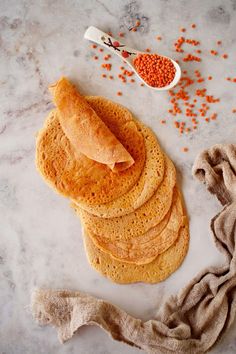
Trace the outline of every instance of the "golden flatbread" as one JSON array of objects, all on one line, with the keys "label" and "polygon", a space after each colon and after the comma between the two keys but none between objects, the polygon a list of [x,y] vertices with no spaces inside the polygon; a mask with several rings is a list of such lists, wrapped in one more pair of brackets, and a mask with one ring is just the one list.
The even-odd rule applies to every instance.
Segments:
[{"label": "golden flatbread", "polygon": [[180,230],[178,238],[172,246],[158,256],[150,263],[143,265],[130,264],[116,260],[109,255],[98,248],[96,246],[88,235],[84,234],[84,241],[88,260],[92,267],[105,276],[117,283],[125,284],[137,282],[156,283],[164,280],[174,272],[182,263],[187,253],[189,241],[189,235],[188,224],[186,223]]},{"label": "golden flatbread", "polygon": [[[79,203],[79,207],[96,216],[108,218],[122,216],[130,213],[137,209],[147,201],[150,199],[159,186],[163,179],[165,165],[163,153],[153,132],[148,128],[142,124],[139,123],[144,139],[146,151],[146,157],[144,166],[140,177],[135,185],[126,193],[120,197],[108,203],[94,206],[94,205],[91,206],[85,203]],[[97,110],[98,114],[102,114],[103,105],[103,101],[100,102],[101,106],[101,110],[98,110],[99,104],[97,98],[90,98],[89,103],[92,107],[94,103]]]},{"label": "golden flatbread", "polygon": [[174,193],[171,209],[160,223],[145,233],[145,234],[138,237],[131,238],[125,242],[123,241],[112,240],[108,241],[108,237],[98,236],[92,232],[85,229],[86,234],[90,237],[95,245],[100,249],[109,254],[114,258],[127,263],[140,264],[145,264],[149,263],[153,260],[160,254],[167,250],[175,241],[177,238],[179,233],[179,229],[183,226],[186,221],[186,216],[184,216],[184,211],[182,205],[181,196],[177,188]]},{"label": "golden flatbread", "polygon": [[89,104],[84,97],[79,94],[74,85],[67,79],[63,77],[54,84],[49,87],[49,89],[53,95],[53,100],[57,108],[59,121],[63,131],[76,151],[81,153],[93,160],[107,165],[114,171],[121,171],[126,169],[133,165],[134,160],[117,138],[109,129],[95,111]]},{"label": "golden flatbread", "polygon": [[[36,165],[43,178],[54,188],[61,194],[78,202],[83,202],[91,205],[95,205],[109,202],[119,197],[127,192],[132,188],[137,181],[142,171],[145,160],[145,149],[143,136],[139,128],[136,124],[130,112],[126,109],[104,98],[99,97],[97,98],[92,98],[93,104],[93,108],[96,112],[96,99],[99,107],[100,116],[105,124],[117,138],[134,159],[135,163],[126,170],[114,173],[108,166],[90,159],[80,152],[76,151],[63,131],[60,124],[57,111],[53,110],[49,115],[42,130],[38,133],[36,144]],[[105,111],[108,107],[109,114]],[[87,98],[88,103],[91,98]]]},{"label": "golden flatbread", "polygon": [[150,229],[155,226],[164,218],[171,206],[172,201],[173,189],[176,183],[176,173],[175,168],[171,160],[165,157],[165,166],[164,179],[155,193],[148,201],[135,211],[127,215],[111,218],[101,218],[93,215],[73,204],[72,206],[81,218],[82,223],[86,229],[94,234],[105,238],[109,241],[115,241],[128,240],[133,237],[136,237],[145,233]]}]

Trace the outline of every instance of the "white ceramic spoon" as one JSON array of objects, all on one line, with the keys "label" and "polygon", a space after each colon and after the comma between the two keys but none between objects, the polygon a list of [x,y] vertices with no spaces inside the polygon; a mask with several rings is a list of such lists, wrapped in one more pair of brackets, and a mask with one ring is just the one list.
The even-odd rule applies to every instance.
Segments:
[{"label": "white ceramic spoon", "polygon": [[145,54],[132,48],[128,47],[120,42],[120,41],[101,31],[94,26],[90,26],[86,31],[84,35],[84,38],[94,42],[108,49],[117,55],[128,64],[144,84],[150,88],[159,91],[163,91],[168,90],[172,88],[179,82],[181,75],[181,71],[180,67],[177,62],[176,62],[170,58],[164,56],[162,57],[168,58],[172,62],[175,67],[176,71],[175,76],[172,82],[168,85],[164,87],[159,87],[161,88],[151,86],[146,83],[138,73],[135,68],[133,62],[135,58],[138,54]]}]

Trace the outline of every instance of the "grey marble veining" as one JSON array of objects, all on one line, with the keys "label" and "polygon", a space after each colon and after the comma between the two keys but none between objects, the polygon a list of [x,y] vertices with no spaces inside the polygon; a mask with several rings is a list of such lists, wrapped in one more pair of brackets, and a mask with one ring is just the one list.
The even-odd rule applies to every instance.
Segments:
[{"label": "grey marble veining", "polygon": [[[122,307],[135,316],[148,319],[155,315],[155,311],[171,293],[175,293],[203,267],[213,264],[219,264],[224,261],[215,248],[209,230],[209,221],[220,209],[219,204],[191,176],[191,167],[197,152],[215,143],[235,142],[236,115],[231,114],[232,108],[236,107],[235,86],[224,79],[228,76],[236,77],[236,1],[230,0],[164,0],[154,1],[148,0],[126,1],[119,0],[61,1],[46,0],[34,1],[0,0],[0,242],[0,354],[67,353],[94,354],[122,353],[128,354],[141,352],[136,349],[114,342],[97,327],[83,328],[64,347],[59,344],[55,330],[50,327],[43,328],[34,323],[28,309],[31,289],[36,286],[78,289],[106,299]],[[115,285],[92,270],[87,262],[82,242],[80,223],[68,205],[68,201],[55,194],[43,181],[36,171],[34,163],[35,143],[35,134],[42,125],[46,115],[52,106],[47,89],[48,84],[58,79],[63,73],[77,82],[83,93],[106,96],[125,105],[156,132],[163,147],[176,163],[190,217],[191,239],[189,252],[183,266],[163,283],[155,285],[136,284],[127,286]],[[136,85],[122,85],[123,96],[118,98],[115,93],[122,88],[119,80],[110,81],[102,79],[98,64],[91,59],[95,53],[83,38],[84,31],[90,24],[115,33],[123,30],[126,34],[125,43],[142,50],[149,47],[164,54],[178,58],[172,47],[173,40],[179,37],[179,27],[189,27],[193,23],[198,24],[193,36],[205,41],[203,48],[209,48],[218,38],[223,41],[222,49],[229,54],[229,59],[220,62],[206,53],[204,63],[199,64],[203,75],[209,73],[215,78],[206,84],[214,95],[222,99],[217,107],[218,121],[202,125],[197,133],[180,137],[171,124],[161,125],[160,118],[166,116],[168,97],[166,93],[159,94]],[[231,354],[236,352],[235,325],[211,353]],[[137,17],[141,18],[142,25],[138,33],[129,32]],[[189,153],[180,153],[183,146],[189,146]],[[119,59],[113,58],[113,66],[120,66]],[[164,41],[156,42],[155,35],[161,35]],[[199,67],[192,63],[187,66]]]}]

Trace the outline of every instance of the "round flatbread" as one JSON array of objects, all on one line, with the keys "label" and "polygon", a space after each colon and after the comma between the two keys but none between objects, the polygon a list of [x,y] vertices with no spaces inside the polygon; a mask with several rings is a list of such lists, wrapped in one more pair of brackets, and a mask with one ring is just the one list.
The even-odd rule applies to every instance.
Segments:
[{"label": "round flatbread", "polygon": [[179,229],[183,226],[186,221],[186,216],[184,216],[184,211],[182,205],[180,192],[176,189],[174,193],[171,209],[159,224],[148,231],[144,234],[137,237],[131,238],[127,241],[108,241],[108,237],[94,235],[94,233],[88,230],[85,230],[86,234],[90,237],[96,246],[100,249],[109,254],[114,258],[127,263],[140,264],[145,264],[149,263],[153,260],[160,254],[167,250],[175,241],[177,238],[179,233]]},{"label": "round flatbread", "polygon": [[[111,202],[95,206],[91,206],[85,203],[79,203],[79,207],[94,215],[101,217],[109,218],[121,216],[128,214],[139,208],[143,204],[150,199],[159,186],[163,179],[165,165],[163,153],[153,132],[143,124],[139,123],[140,128],[144,138],[146,153],[146,157],[144,167],[140,176],[136,184],[125,194]],[[93,101],[89,100],[90,104],[93,106]]]},{"label": "round flatbread", "polygon": [[118,198],[129,191],[135,184],[139,178],[142,171],[145,160],[145,150],[144,139],[140,128],[136,124],[130,112],[125,108],[102,97],[88,97],[87,100],[92,107],[111,131],[123,145],[136,162],[126,170],[119,172],[114,172],[106,165],[92,160],[75,150],[61,128],[58,117],[57,111],[53,110],[49,115],[42,130],[38,133],[36,145],[36,164],[39,171],[46,181],[61,194],[78,202],[85,203],[91,205],[96,205],[109,202]]},{"label": "round flatbread", "polygon": [[186,223],[180,230],[178,238],[172,246],[158,256],[150,263],[143,265],[130,264],[116,260],[109,255],[98,248],[97,247],[89,236],[85,234],[84,237],[85,246],[88,260],[92,267],[105,276],[117,283],[125,284],[137,282],[156,283],[164,280],[174,272],[182,263],[187,253],[189,241],[189,235],[188,224]]},{"label": "round flatbread", "polygon": [[171,206],[172,201],[173,189],[176,183],[176,173],[175,168],[171,160],[165,157],[165,166],[164,179],[152,197],[138,209],[131,213],[123,216],[111,218],[101,218],[93,215],[73,204],[72,206],[81,218],[82,223],[87,230],[95,235],[106,238],[110,242],[116,241],[129,240],[134,237],[136,237],[145,233],[150,229],[160,223],[160,222],[167,213]]}]

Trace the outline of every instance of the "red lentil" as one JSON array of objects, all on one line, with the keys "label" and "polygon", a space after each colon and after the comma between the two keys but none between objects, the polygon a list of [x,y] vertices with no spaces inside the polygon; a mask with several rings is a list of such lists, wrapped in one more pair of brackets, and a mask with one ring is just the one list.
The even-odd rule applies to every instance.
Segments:
[{"label": "red lentil", "polygon": [[228,57],[228,55],[227,54],[223,54],[222,57],[222,58],[227,59]]},{"label": "red lentil", "polygon": [[161,124],[166,124],[166,120],[161,120]]},{"label": "red lentil", "polygon": [[181,28],[180,31],[182,32],[186,32],[186,29],[185,28]]},{"label": "red lentil", "polygon": [[191,26],[192,28],[196,28],[196,24],[192,24]]},{"label": "red lentil", "polygon": [[189,151],[188,147],[183,147],[182,150],[184,152],[188,152]]},{"label": "red lentil", "polygon": [[123,32],[119,32],[119,37],[124,37],[125,34]]},{"label": "red lentil", "polygon": [[156,39],[160,41],[162,40],[162,37],[161,36],[157,36]]},{"label": "red lentil", "polygon": [[162,57],[156,54],[140,54],[134,59],[134,64],[138,73],[144,80],[148,84],[153,87],[164,87],[170,84],[174,80],[176,70],[172,62],[168,58]]},{"label": "red lentil", "polygon": [[96,49],[98,47],[96,46],[98,45],[94,44],[90,46],[92,47],[90,48]]},{"label": "red lentil", "polygon": [[217,45],[221,45],[222,43],[223,42],[219,40],[218,42],[217,40]]},{"label": "red lentil", "polygon": [[118,96],[122,96],[122,92],[120,91],[118,91],[117,94]]},{"label": "red lentil", "polygon": [[202,59],[198,57],[191,54],[189,54],[182,59],[184,62],[192,61],[195,61],[200,62],[201,60]]},{"label": "red lentil", "polygon": [[218,55],[218,52],[214,50],[210,50],[210,53],[215,56]]},{"label": "red lentil", "polygon": [[94,56],[94,60],[98,60],[98,56]]}]

